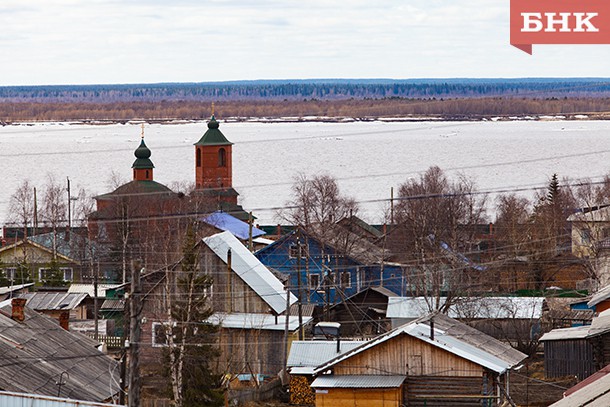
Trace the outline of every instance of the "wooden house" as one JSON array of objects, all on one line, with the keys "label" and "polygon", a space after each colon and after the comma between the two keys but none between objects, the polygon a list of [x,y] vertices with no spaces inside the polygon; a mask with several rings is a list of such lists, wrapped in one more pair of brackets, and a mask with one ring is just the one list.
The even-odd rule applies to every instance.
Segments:
[{"label": "wooden house", "polygon": [[544,354],[545,374],[547,378],[552,378],[568,376],[576,376],[582,380],[610,363],[610,310],[601,313],[598,317],[594,317],[591,324],[569,328],[555,329],[542,336],[540,340],[544,345]]},{"label": "wooden house", "polygon": [[328,315],[326,320],[333,321],[341,323],[341,335],[349,337],[372,337],[388,331],[391,327],[389,322],[386,317],[386,312],[389,298],[399,297],[395,293],[384,287],[367,287],[359,292],[339,303],[332,306],[328,309]]},{"label": "wooden house", "polygon": [[382,248],[338,225],[334,225],[325,231],[330,237],[324,240],[317,234],[309,233],[301,229],[295,230],[255,253],[256,257],[266,266],[279,271],[289,276],[289,288],[297,296],[302,292],[302,302],[315,304],[319,306],[328,306],[339,303],[367,287],[382,286],[397,294],[401,294],[405,285],[403,271],[400,265],[388,262],[389,254]]},{"label": "wooden house", "polygon": [[[0,303],[0,353],[2,360],[0,364],[0,390],[49,396],[59,396],[77,400],[100,402],[116,401],[119,391],[119,367],[117,362],[98,350],[99,343],[83,335],[65,330],[53,319],[29,308],[25,299],[17,298]],[[27,406],[32,405],[29,399]]]},{"label": "wooden house", "polygon": [[500,404],[509,390],[509,370],[521,362],[526,356],[507,345],[475,329],[441,314],[430,314],[369,341],[315,368],[314,373],[317,377],[311,385],[315,390],[316,406],[351,406],[356,405],[379,406],[469,405],[474,406]]}]

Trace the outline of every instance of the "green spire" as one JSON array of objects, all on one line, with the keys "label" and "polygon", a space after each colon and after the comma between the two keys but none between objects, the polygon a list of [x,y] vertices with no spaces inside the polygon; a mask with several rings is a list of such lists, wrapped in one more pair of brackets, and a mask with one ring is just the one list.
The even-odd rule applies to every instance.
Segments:
[{"label": "green spire", "polygon": [[139,146],[135,151],[134,154],[136,158],[131,168],[138,169],[151,169],[155,167],[150,159],[151,151],[146,145],[143,138]]},{"label": "green spire", "polygon": [[226,139],[226,138],[219,129],[219,124],[214,115],[213,114],[210,120],[207,125],[208,129],[199,141],[194,145],[232,145],[232,143]]}]

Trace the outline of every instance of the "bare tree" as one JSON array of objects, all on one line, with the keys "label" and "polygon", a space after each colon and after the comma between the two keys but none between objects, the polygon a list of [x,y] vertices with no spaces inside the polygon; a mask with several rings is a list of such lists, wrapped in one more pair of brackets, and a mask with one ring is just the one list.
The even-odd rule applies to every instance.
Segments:
[{"label": "bare tree", "polygon": [[[400,229],[402,244],[400,258],[411,266],[412,272],[408,282],[412,295],[422,295],[427,299],[430,310],[446,311],[456,297],[473,288],[467,274],[472,265],[463,253],[467,253],[472,249],[473,237],[476,232],[476,225],[484,221],[485,209],[485,197],[476,194],[474,183],[462,175],[456,181],[451,181],[439,167],[433,166],[417,179],[411,179],[401,185],[398,194],[398,203],[395,208],[396,227]],[[446,296],[446,301],[441,300],[442,296]]]},{"label": "bare tree", "polygon": [[27,179],[22,181],[10,198],[9,206],[10,216],[11,220],[23,227],[24,233],[24,237],[27,237],[27,232],[29,227],[34,225],[34,213],[35,209],[34,194],[34,188]]},{"label": "bare tree", "polygon": [[44,194],[42,204],[41,216],[46,225],[50,226],[53,236],[53,253],[55,257],[57,253],[57,236],[60,226],[66,222],[67,216],[67,196],[64,187],[58,183],[52,175],[48,175],[47,182],[45,186]]}]

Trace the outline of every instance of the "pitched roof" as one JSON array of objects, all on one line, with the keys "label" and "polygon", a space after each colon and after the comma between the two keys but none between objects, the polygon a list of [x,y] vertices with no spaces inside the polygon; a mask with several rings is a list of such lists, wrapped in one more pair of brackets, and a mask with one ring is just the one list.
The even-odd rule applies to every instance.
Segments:
[{"label": "pitched roof", "polygon": [[566,340],[590,338],[605,334],[610,332],[610,309],[602,312],[596,317],[592,319],[591,325],[586,325],[577,327],[557,329],[552,330],[541,337],[539,341],[545,341]]},{"label": "pitched roof", "polygon": [[40,234],[27,237],[30,242],[34,242],[52,251],[55,242],[57,253],[75,261],[78,259],[90,259],[90,251],[85,249],[93,244],[90,240],[76,233],[70,233],[67,235],[66,231],[60,231],[55,234],[51,233]]},{"label": "pitched roof", "polygon": [[[284,285],[277,279],[269,269],[265,266],[234,236],[229,232],[224,232],[203,238],[203,242],[224,262],[227,263],[227,253],[230,248],[231,252],[231,269],[266,302],[276,314],[280,314],[286,310],[287,291],[284,289]],[[290,304],[296,302],[297,298],[290,292]]]},{"label": "pitched roof", "polygon": [[591,382],[553,404],[549,407],[572,407],[576,406],[585,407],[606,407],[610,405],[610,375],[607,374]]},{"label": "pitched roof", "polygon": [[[94,298],[94,294],[95,290],[94,284],[71,284],[68,289],[68,293],[86,293],[89,297]],[[97,291],[97,298],[105,298],[107,289],[108,290],[114,289],[120,286],[117,284],[98,284]]]},{"label": "pitched roof", "polygon": [[610,206],[605,206],[598,209],[577,212],[569,216],[567,220],[570,222],[576,222],[580,221],[585,222],[610,222]]},{"label": "pitched roof", "polygon": [[22,407],[20,406],[35,407],[117,407],[117,404],[111,404],[94,402],[90,401],[76,400],[59,397],[46,396],[35,394],[27,394],[10,392],[0,391],[0,405],[5,406]]},{"label": "pitched roof", "polygon": [[26,284],[18,284],[5,287],[0,287],[0,295],[4,295],[7,294],[27,288],[34,285],[34,283],[30,283]]},{"label": "pitched roof", "polygon": [[96,349],[98,343],[83,335],[63,330],[54,319],[38,313],[26,306],[24,310],[25,319],[22,323],[11,319],[11,302],[6,302],[0,306],[0,353],[3,361],[0,365],[0,388],[9,391],[23,393],[34,393],[42,395],[56,396],[58,389],[56,384],[62,372],[68,373],[63,378],[66,384],[61,387],[61,396],[79,400],[105,401],[119,392],[119,375],[118,362]]},{"label": "pitched roof", "polygon": [[[242,240],[249,239],[250,225],[225,212],[220,211],[216,211],[202,218],[202,221],[223,231],[229,231],[238,238]],[[252,227],[252,237],[255,238],[267,233],[255,227]]]},{"label": "pitched roof", "polygon": [[96,196],[95,199],[102,200],[112,199],[123,196],[151,196],[160,197],[177,195],[173,191],[166,186],[155,181],[149,180],[134,180],[120,186],[113,191],[102,195]]},{"label": "pitched roof", "polygon": [[211,145],[215,146],[222,145],[232,145],[233,143],[229,142],[223,134],[219,129],[219,124],[213,115],[207,125],[208,129],[201,138],[195,145]]},{"label": "pitched roof", "polygon": [[64,293],[42,292],[37,292],[35,293],[29,293],[21,294],[18,298],[26,298],[28,307],[38,311],[63,310],[72,310],[81,305],[82,301],[87,297],[87,293]]},{"label": "pitched roof", "polygon": [[610,364],[609,364],[577,384],[573,386],[564,392],[564,396],[568,396],[573,393],[585,387],[599,379],[609,374],[610,374]]},{"label": "pitched roof", "polygon": [[[514,349],[508,345],[467,325],[441,314],[432,313],[379,336],[364,344],[316,368],[314,373],[321,373],[334,365],[353,356],[401,335],[408,335],[494,371],[501,374],[525,359],[526,355]],[[434,320],[434,339],[431,338],[430,320]]]},{"label": "pitched roof", "polygon": [[608,299],[610,299],[610,285],[607,285],[593,295],[587,304],[590,308]]},{"label": "pitched roof", "polygon": [[[544,297],[463,297],[455,300],[454,304],[449,307],[448,316],[452,318],[475,319],[539,319],[542,315]],[[390,318],[400,318],[411,319],[418,318],[430,312],[427,297],[394,297],[388,299],[388,306],[386,316]],[[440,306],[445,304],[447,297],[440,297]]]},{"label": "pitched roof", "polygon": [[363,344],[363,341],[339,341],[340,352],[337,352],[337,341],[319,340],[310,340],[308,341],[293,341],[290,347],[290,351],[288,356],[287,367],[291,368],[291,374],[312,374],[315,367],[327,362],[332,359]]}]

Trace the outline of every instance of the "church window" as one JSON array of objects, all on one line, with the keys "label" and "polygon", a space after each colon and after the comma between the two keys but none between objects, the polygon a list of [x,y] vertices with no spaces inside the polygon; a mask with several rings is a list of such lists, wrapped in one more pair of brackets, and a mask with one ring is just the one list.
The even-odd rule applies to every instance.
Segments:
[{"label": "church window", "polygon": [[198,148],[196,151],[196,165],[197,167],[201,167],[201,150]]},{"label": "church window", "polygon": [[227,166],[226,159],[226,151],[224,148],[220,148],[218,152],[218,166],[221,167],[225,167]]}]

